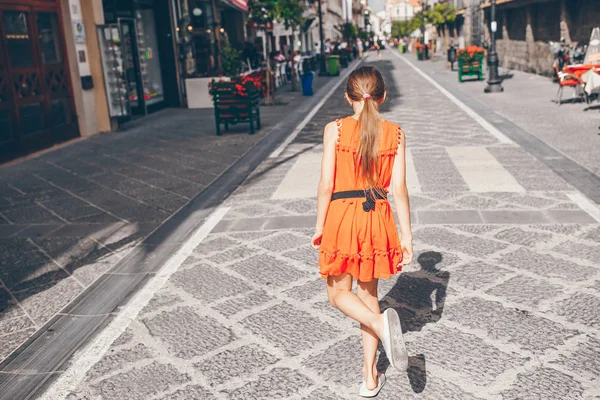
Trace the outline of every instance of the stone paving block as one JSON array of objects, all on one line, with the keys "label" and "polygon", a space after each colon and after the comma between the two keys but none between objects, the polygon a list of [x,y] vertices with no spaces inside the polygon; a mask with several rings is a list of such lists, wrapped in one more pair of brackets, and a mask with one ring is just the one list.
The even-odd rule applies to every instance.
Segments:
[{"label": "stone paving block", "polygon": [[0,286],[0,321],[7,320],[14,318],[20,317],[25,315],[21,308],[18,306],[18,302],[14,299],[6,289]]},{"label": "stone paving block", "polygon": [[164,307],[169,307],[184,302],[177,294],[170,292],[164,287],[156,293],[144,308],[140,311],[140,315],[144,316],[150,313],[154,313]]},{"label": "stone paving block", "polygon": [[547,231],[560,234],[567,235],[569,236],[574,235],[583,229],[583,226],[578,224],[560,224],[552,223],[554,224],[532,225],[530,227],[540,230]]},{"label": "stone paving block", "polygon": [[5,335],[11,334],[25,329],[35,327],[35,325],[31,319],[27,316],[23,315],[23,316],[11,318],[4,318],[0,317],[0,336]]},{"label": "stone paving block", "polygon": [[517,379],[510,389],[506,390],[501,393],[502,399],[511,400],[522,400],[525,393],[527,399],[555,399],[574,400],[583,398],[583,389],[580,383],[576,381],[573,377],[553,369],[543,367],[524,373],[518,374]]},{"label": "stone paving block", "polygon": [[559,366],[566,370],[571,371],[578,376],[587,376],[593,379],[600,377],[600,357],[597,356],[600,354],[600,339],[590,335],[586,335],[585,340],[574,348],[560,354],[558,358],[550,363]]},{"label": "stone paving block", "polygon": [[207,256],[213,253],[227,250],[231,248],[239,245],[239,242],[227,236],[210,236],[197,246],[194,250],[194,254],[202,258]]},{"label": "stone paving block", "polygon": [[527,231],[521,228],[517,227],[512,227],[500,231],[493,236],[497,239],[508,242],[514,244],[529,247],[534,247],[536,244],[550,241],[553,237],[553,235],[545,233]]},{"label": "stone paving block", "polygon": [[276,235],[270,236],[262,240],[255,242],[255,244],[263,248],[272,251],[270,252],[280,253],[287,250],[296,248],[305,243],[303,238],[297,236],[286,232]]},{"label": "stone paving block", "polygon": [[459,209],[482,210],[493,210],[499,208],[500,202],[492,198],[489,198],[482,195],[469,195],[453,200],[452,204],[455,208]]},{"label": "stone paving block", "polygon": [[585,293],[576,293],[568,298],[556,304],[553,308],[557,314],[562,316],[569,321],[579,323],[595,328],[600,328],[600,313],[597,311],[600,310],[600,297]]},{"label": "stone paving block", "polygon": [[502,256],[501,262],[514,268],[530,271],[543,277],[556,277],[563,278],[569,281],[579,282],[587,279],[597,273],[596,269],[571,262],[562,260],[546,254],[537,253],[527,249],[522,248],[510,253],[506,254]]},{"label": "stone paving block", "polygon": [[453,251],[459,251],[475,257],[484,257],[489,256],[494,253],[507,247],[505,243],[480,238],[458,234],[445,229],[444,228],[428,228],[414,232],[415,241],[440,247]]},{"label": "stone paving block", "polygon": [[210,257],[209,256],[209,260],[217,264],[221,264],[228,263],[235,261],[239,259],[246,258],[256,254],[256,250],[243,245],[240,245],[218,253]]},{"label": "stone paving block", "polygon": [[337,395],[333,393],[326,387],[320,387],[302,398],[301,400],[342,400],[346,398]]},{"label": "stone paving block", "polygon": [[248,310],[266,303],[274,299],[265,292],[261,290],[250,292],[239,298],[232,299],[212,306],[222,314],[229,317],[234,315],[242,311]]},{"label": "stone paving block", "polygon": [[307,368],[313,371],[325,381],[330,381],[345,387],[358,387],[362,379],[361,372],[363,364],[362,355],[362,348],[360,335],[357,334],[333,344],[328,349],[306,359],[302,364],[302,368]]},{"label": "stone paving block", "polygon": [[489,232],[499,229],[499,225],[471,224],[469,225],[452,225],[451,228],[459,230],[465,232],[480,235],[484,235]]},{"label": "stone paving block", "polygon": [[598,244],[594,246],[584,244],[571,241],[567,241],[556,246],[553,250],[560,254],[565,254],[573,257],[590,261],[596,265],[600,266],[599,262],[600,258],[600,245]]},{"label": "stone paving block", "polygon": [[206,389],[199,385],[190,385],[171,393],[170,393],[161,398],[161,400],[190,400],[194,399],[203,400],[217,400],[217,397],[216,397]]},{"label": "stone paving block", "polygon": [[3,216],[13,224],[42,224],[65,223],[66,221],[60,218],[42,206],[33,203],[31,206],[25,208],[13,209],[6,209],[2,211]]},{"label": "stone paving block", "polygon": [[[475,400],[479,398],[461,389],[462,388],[440,376],[424,371],[427,367],[427,360],[424,356],[422,368],[411,366],[411,362],[409,361],[409,368],[406,374],[408,377],[400,377],[396,375],[389,376],[384,387],[377,398],[384,400],[411,399],[438,400]],[[410,357],[408,360],[414,359],[418,357]]]},{"label": "stone paving block", "polygon": [[150,350],[144,345],[141,343],[130,349],[116,350],[113,348],[109,349],[108,354],[105,356],[89,370],[86,376],[86,381],[94,381],[116,370],[127,368],[127,364],[129,364],[141,360],[154,357]]},{"label": "stone paving block", "polygon": [[206,303],[209,303],[220,299],[226,297],[234,296],[251,290],[243,280],[229,275],[214,267],[205,264],[201,264],[192,268],[178,271],[172,276],[171,281],[174,285],[184,290],[196,298]]},{"label": "stone paving block", "polygon": [[600,243],[600,226],[595,226],[589,230],[579,235],[578,236],[584,239],[591,241],[591,242]]},{"label": "stone paving block", "polygon": [[113,342],[112,347],[122,346],[127,344],[131,342],[134,338],[134,334],[130,326]]},{"label": "stone paving block", "polygon": [[539,280],[520,275],[518,275],[486,291],[485,293],[507,299],[513,302],[524,304],[531,307],[537,307],[541,301],[543,301],[554,298],[563,294],[563,288],[558,285],[551,284],[543,280]]},{"label": "stone paving block", "polygon": [[[317,267],[318,267],[319,252],[313,248],[310,243],[298,248],[298,249],[286,252],[281,255],[285,257],[303,263],[304,265],[311,266],[315,267],[315,270],[318,271]],[[301,242],[305,242],[304,238]]]},{"label": "stone paving block", "polygon": [[261,254],[239,262],[228,267],[247,278],[247,279],[260,285],[277,285],[283,282],[290,284],[309,275],[308,273],[299,270],[287,262],[279,260],[267,254]]},{"label": "stone paving block", "polygon": [[510,210],[494,211],[485,210],[480,212],[482,218],[484,223],[497,224],[528,224],[552,222],[548,216],[541,211],[536,210],[520,211],[512,211]]},{"label": "stone paving block", "polygon": [[437,326],[435,330],[430,330],[411,341],[410,354],[421,353],[425,355],[427,364],[434,364],[441,368],[461,375],[463,380],[479,386],[489,385],[504,372],[518,365],[522,365],[526,359],[513,354],[503,352],[477,337],[447,327]]},{"label": "stone paving block", "polygon": [[33,320],[37,325],[41,326],[83,291],[83,287],[71,277],[64,277],[42,285],[30,287],[13,293],[23,309]]},{"label": "stone paving block", "polygon": [[297,355],[310,349],[326,340],[331,340],[339,331],[334,327],[329,324],[322,322],[315,317],[286,303],[281,303],[247,317],[240,323],[247,329],[248,329],[256,335],[266,339],[273,345],[282,348],[290,355]]},{"label": "stone paving block", "polygon": [[8,356],[17,348],[33,335],[37,330],[38,328],[32,327],[2,336],[0,338],[0,361],[4,360]]},{"label": "stone paving block", "polygon": [[[578,334],[580,332],[565,327],[560,324],[547,319],[534,316],[525,311],[507,308],[498,302],[487,301],[479,298],[465,298],[445,309],[444,317],[470,328],[484,330],[493,339],[515,344],[524,349],[540,354],[547,350],[564,344],[566,340]],[[495,316],[490,319],[490,315]]]},{"label": "stone paving block", "polygon": [[112,255],[112,252],[106,247],[100,245],[92,239],[84,237],[77,238],[75,237],[47,237],[33,239],[34,243],[38,246],[49,256],[63,267],[67,272],[72,273],[79,268],[102,260],[106,257]]},{"label": "stone paving block", "polygon": [[326,281],[321,278],[310,281],[310,282],[294,287],[283,292],[285,295],[293,299],[300,301],[305,301],[310,299],[318,295],[324,296],[326,292]]},{"label": "stone paving block", "polygon": [[451,272],[449,282],[450,286],[454,286],[457,285],[472,290],[478,290],[495,282],[501,278],[513,272],[506,269],[479,261],[475,262],[470,262],[462,266],[457,267]]},{"label": "stone paving block", "polygon": [[483,223],[477,210],[465,210],[443,211],[434,211],[426,210],[424,211],[418,211],[418,219],[420,224],[472,224]]},{"label": "stone paving block", "polygon": [[246,232],[232,232],[227,235],[233,238],[244,241],[252,241],[260,239],[277,233],[277,231],[248,231]]},{"label": "stone paving block", "polygon": [[302,215],[300,216],[285,216],[270,218],[267,220],[264,226],[264,229],[284,229],[305,228],[309,228],[314,227],[316,218],[316,216],[312,215]]},{"label": "stone paving block", "polygon": [[[416,211],[424,209],[435,209],[435,206],[432,205],[438,202],[424,196],[422,196],[413,194],[409,194],[410,205],[411,211]],[[391,198],[390,201],[391,203]]]},{"label": "stone paving block", "polygon": [[239,388],[225,392],[230,400],[246,400],[263,398],[266,399],[285,399],[294,395],[313,384],[311,380],[297,371],[287,368],[277,368],[267,373],[259,376],[257,380],[252,381]]},{"label": "stone paving block", "polygon": [[129,371],[115,375],[92,386],[95,392],[105,399],[134,400],[146,400],[151,397],[168,390],[172,387],[190,381],[189,375],[180,373],[176,368],[171,365],[154,362],[145,366],[135,368]]},{"label": "stone paving block", "polygon": [[187,359],[204,354],[232,342],[235,338],[231,330],[223,326],[211,317],[198,315],[191,307],[180,307],[175,310],[168,312],[164,312],[150,319],[144,319],[143,321],[152,336],[166,344],[170,354],[176,357]]},{"label": "stone paving block", "polygon": [[258,202],[245,205],[241,206],[236,206],[232,211],[237,214],[236,218],[254,218],[258,217],[269,216],[278,210],[269,204],[265,204],[264,197],[264,193],[259,193],[262,195],[263,201]]},{"label": "stone paving block", "polygon": [[312,215],[316,213],[316,209],[317,205],[316,199],[295,199],[297,200],[292,200],[281,202],[280,207],[295,214],[306,215]]},{"label": "stone paving block", "polygon": [[269,366],[279,361],[279,358],[268,353],[255,344],[253,344],[230,350],[226,350],[211,357],[211,359],[194,364],[194,366],[207,380],[211,386],[222,384],[233,379],[255,376]]},{"label": "stone paving block", "polygon": [[336,308],[331,305],[329,301],[321,301],[313,304],[312,308],[318,313],[326,315],[335,320],[340,321],[346,321],[347,317],[340,311]]},{"label": "stone paving block", "polygon": [[591,215],[584,211],[579,209],[577,210],[550,210],[546,211],[552,220],[559,223],[595,223],[597,222]]}]

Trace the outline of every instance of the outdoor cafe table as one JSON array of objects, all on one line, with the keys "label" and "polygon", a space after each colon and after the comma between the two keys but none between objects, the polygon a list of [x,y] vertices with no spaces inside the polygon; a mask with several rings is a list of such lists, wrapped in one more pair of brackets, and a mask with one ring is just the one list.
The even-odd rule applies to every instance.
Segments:
[{"label": "outdoor cafe table", "polygon": [[592,68],[586,71],[581,75],[581,79],[585,82],[584,90],[590,95],[595,91],[598,91],[600,88],[600,67],[596,68]]}]

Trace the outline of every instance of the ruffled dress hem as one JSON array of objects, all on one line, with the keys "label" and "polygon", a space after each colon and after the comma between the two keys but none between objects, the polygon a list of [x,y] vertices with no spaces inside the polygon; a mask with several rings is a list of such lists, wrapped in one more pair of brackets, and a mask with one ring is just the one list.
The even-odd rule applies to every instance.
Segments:
[{"label": "ruffled dress hem", "polygon": [[400,247],[387,250],[376,250],[368,254],[343,254],[338,250],[330,252],[323,250],[320,251],[319,265],[321,278],[326,279],[330,276],[336,276],[348,273],[356,280],[364,282],[368,282],[375,278],[376,279],[384,278],[389,279],[395,274],[401,271],[399,264],[402,259],[402,253]]}]

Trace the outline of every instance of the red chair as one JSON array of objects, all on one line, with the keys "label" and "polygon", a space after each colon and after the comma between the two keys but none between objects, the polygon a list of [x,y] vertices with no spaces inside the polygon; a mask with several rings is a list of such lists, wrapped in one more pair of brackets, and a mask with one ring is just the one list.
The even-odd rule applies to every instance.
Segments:
[{"label": "red chair", "polygon": [[562,96],[564,87],[573,87],[574,91],[573,97],[579,97],[583,96],[585,101],[587,102],[587,93],[583,89],[585,84],[580,77],[575,74],[567,72],[560,72],[556,66],[553,67],[559,84],[559,88],[557,94],[556,102],[560,105],[562,104]]}]

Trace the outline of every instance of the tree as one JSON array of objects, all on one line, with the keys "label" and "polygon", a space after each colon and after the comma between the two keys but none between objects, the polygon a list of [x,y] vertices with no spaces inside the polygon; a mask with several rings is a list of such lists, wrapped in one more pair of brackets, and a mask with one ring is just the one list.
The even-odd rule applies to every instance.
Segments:
[{"label": "tree", "polygon": [[271,73],[269,39],[266,28],[267,24],[271,24],[277,15],[277,0],[249,0],[248,3],[249,17],[249,21],[253,23],[258,29],[262,30],[266,45],[266,84],[267,90],[265,104],[272,104],[274,100],[271,91]]},{"label": "tree", "polygon": [[391,33],[392,37],[398,38],[407,36],[410,34],[409,27],[410,22],[406,21],[405,21],[396,20],[392,22],[392,26]]},{"label": "tree", "polygon": [[350,44],[356,40],[358,36],[359,32],[357,27],[353,23],[347,22],[339,26],[336,26],[336,29],[339,31],[349,44]]},{"label": "tree", "polygon": [[444,49],[447,50],[448,46],[450,25],[453,24],[456,18],[456,8],[453,6],[451,6],[447,3],[436,3],[433,9],[427,10],[425,13],[426,20],[437,28],[438,32],[442,31],[444,35]]},{"label": "tree", "polygon": [[283,22],[286,29],[291,29],[292,33],[291,48],[291,56],[292,58],[291,63],[292,91],[296,91],[295,66],[294,56],[295,50],[295,39],[294,41],[295,33],[304,21],[303,14],[305,10],[305,3],[297,0],[278,0],[276,9],[278,21]]}]

